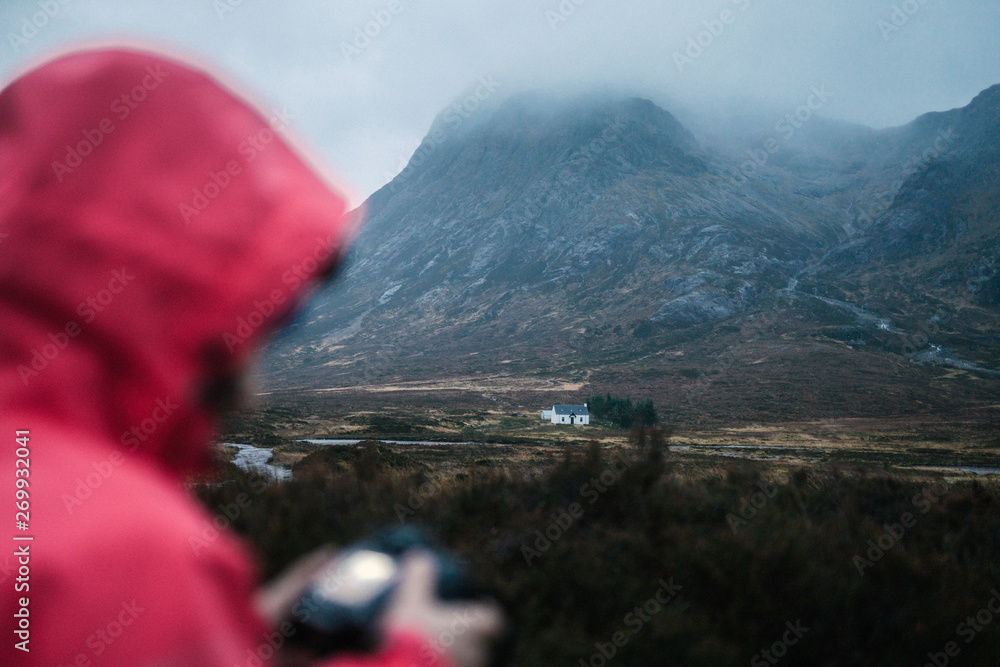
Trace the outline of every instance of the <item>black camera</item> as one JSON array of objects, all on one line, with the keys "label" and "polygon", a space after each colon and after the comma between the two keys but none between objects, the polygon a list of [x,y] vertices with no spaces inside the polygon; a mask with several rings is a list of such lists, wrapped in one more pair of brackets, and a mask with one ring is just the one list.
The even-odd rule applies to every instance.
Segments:
[{"label": "black camera", "polygon": [[473,600],[484,596],[484,591],[471,577],[466,566],[459,558],[436,547],[422,530],[410,526],[386,531],[348,546],[320,573],[295,606],[293,643],[321,655],[341,651],[373,652],[377,647],[379,620],[386,609],[399,583],[401,561],[409,551],[418,550],[430,554],[436,563],[437,575],[437,596],[443,600]]}]

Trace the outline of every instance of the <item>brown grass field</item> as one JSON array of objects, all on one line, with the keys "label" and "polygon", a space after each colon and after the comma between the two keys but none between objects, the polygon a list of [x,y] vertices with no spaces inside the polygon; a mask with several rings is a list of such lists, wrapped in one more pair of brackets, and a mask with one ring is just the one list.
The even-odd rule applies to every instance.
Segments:
[{"label": "brown grass field", "polygon": [[[818,666],[943,664],[996,666],[1000,650],[1000,615],[988,610],[1000,583],[1000,475],[973,474],[948,467],[1000,468],[1000,444],[990,407],[943,414],[850,418],[627,432],[600,425],[584,428],[543,425],[534,410],[482,397],[455,408],[433,395],[415,407],[387,391],[373,405],[370,395],[339,400],[333,410],[322,400],[295,408],[274,403],[232,419],[222,440],[275,448],[271,464],[292,467],[292,481],[268,485],[224,462],[234,453],[220,447],[220,473],[196,487],[197,496],[218,516],[243,492],[250,502],[227,524],[254,544],[269,576],[319,544],[345,545],[384,526],[423,525],[445,547],[459,554],[508,610],[509,634],[498,652],[497,664],[531,667],[545,665],[700,666],[781,664]],[[317,446],[299,441],[304,437],[430,441],[426,444],[365,443],[357,446]],[[669,604],[648,603],[664,581],[682,587]],[[782,644],[788,625],[809,629],[792,644]],[[567,512],[576,503],[582,514],[567,524]]]}]

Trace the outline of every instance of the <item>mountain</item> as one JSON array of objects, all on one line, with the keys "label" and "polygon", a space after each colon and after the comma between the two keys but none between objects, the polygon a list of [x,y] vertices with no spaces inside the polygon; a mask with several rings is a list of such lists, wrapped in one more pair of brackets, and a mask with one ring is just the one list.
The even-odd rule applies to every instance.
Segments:
[{"label": "mountain", "polygon": [[[821,410],[861,411],[880,382],[926,384],[937,363],[951,363],[988,379],[997,365],[996,339],[983,346],[996,317],[997,88],[992,88],[964,109],[921,117],[906,127],[880,131],[817,119],[781,143],[751,136],[745,146],[704,146],[668,112],[643,99],[580,98],[555,102],[536,95],[520,95],[470,120],[442,113],[404,171],[367,201],[367,221],[340,282],[320,295],[306,319],[281,338],[268,360],[266,382],[270,389],[294,391],[352,387],[419,388],[423,382],[477,393],[472,377],[494,377],[499,391],[545,392],[553,386],[595,391],[625,385],[686,413],[717,413],[743,404],[748,414],[814,414]],[[962,387],[928,402],[930,390],[902,390],[890,409],[905,409],[916,401],[947,407],[979,395],[984,387]],[[833,363],[842,380],[819,392],[802,390]],[[780,384],[781,390],[754,399],[739,395],[743,382]],[[680,409],[670,396],[692,393],[705,405]],[[802,403],[790,410],[785,395]]]},{"label": "mountain", "polygon": [[911,346],[920,347],[935,337],[938,346],[952,347],[973,362],[996,369],[998,360],[998,307],[1000,303],[1000,211],[1000,85],[980,93],[966,108],[926,115],[891,135],[894,140],[902,136],[924,150],[901,166],[891,187],[861,208],[871,213],[859,220],[866,230],[838,247],[802,281],[802,286],[835,298],[865,304],[881,312],[891,314],[897,325],[917,335]]}]

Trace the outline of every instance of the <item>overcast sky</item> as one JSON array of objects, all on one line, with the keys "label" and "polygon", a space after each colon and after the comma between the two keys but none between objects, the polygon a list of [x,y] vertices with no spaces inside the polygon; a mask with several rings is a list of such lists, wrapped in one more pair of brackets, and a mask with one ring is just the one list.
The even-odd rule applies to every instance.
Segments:
[{"label": "overcast sky", "polygon": [[440,110],[475,91],[480,80],[490,81],[495,100],[524,89],[598,89],[645,96],[667,107],[739,109],[761,104],[791,111],[807,100],[812,86],[825,86],[831,95],[821,114],[877,127],[906,123],[923,112],[964,106],[981,90],[1000,81],[1000,2],[993,0],[429,0],[3,0],[0,9],[0,74],[5,82],[28,64],[55,51],[93,39],[128,38],[181,50],[236,81],[261,104],[290,114],[292,129],[341,175],[357,203],[401,170]]}]

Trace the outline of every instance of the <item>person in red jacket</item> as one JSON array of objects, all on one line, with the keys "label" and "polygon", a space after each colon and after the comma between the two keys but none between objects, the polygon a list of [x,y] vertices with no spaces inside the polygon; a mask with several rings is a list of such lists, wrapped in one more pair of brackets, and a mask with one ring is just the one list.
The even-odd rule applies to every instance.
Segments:
[{"label": "person in red jacket", "polygon": [[[246,368],[267,339],[329,274],[343,254],[353,229],[343,200],[293,148],[274,124],[207,74],[171,58],[121,48],[80,52],[57,58],[17,78],[0,93],[0,495],[7,510],[0,561],[4,665],[184,667],[268,664],[281,650],[290,626],[281,616],[319,561],[315,557],[261,596],[256,589],[256,572],[245,546],[225,531],[204,539],[213,518],[182,490],[183,476],[206,465],[219,416],[233,401]],[[429,560],[411,562],[384,624],[384,640],[379,654],[333,657],[329,665],[476,665],[483,661],[486,639],[500,628],[499,613],[488,605],[448,606],[435,599]],[[460,632],[454,632],[456,613],[465,619]]]}]

